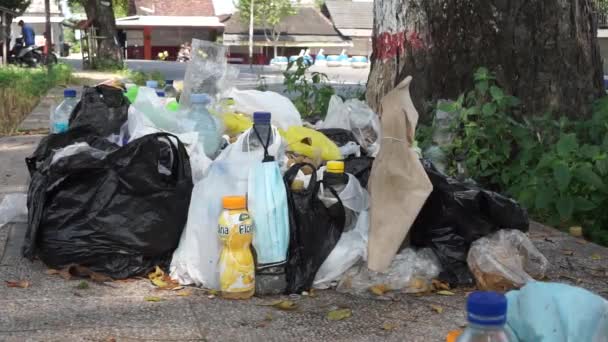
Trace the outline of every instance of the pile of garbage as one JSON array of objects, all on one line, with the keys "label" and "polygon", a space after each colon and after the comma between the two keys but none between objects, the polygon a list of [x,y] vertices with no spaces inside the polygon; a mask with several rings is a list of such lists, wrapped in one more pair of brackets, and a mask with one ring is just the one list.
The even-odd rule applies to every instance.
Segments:
[{"label": "pile of garbage", "polygon": [[227,65],[223,47],[194,39],[183,89],[179,93],[169,83],[165,89],[150,81],[145,88],[113,81],[85,88],[79,102],[61,107],[52,117],[54,132],[42,140],[27,162],[32,180],[28,192],[28,229],[22,254],[31,259],[38,258],[50,267],[58,269],[76,264],[118,279],[146,274],[160,265],[175,282],[218,290],[227,298],[248,298],[255,294],[301,293],[311,289],[336,287],[338,291],[360,294],[380,285],[386,291],[427,292],[436,278],[452,286],[477,284],[482,289],[505,289],[522,286],[535,277],[543,277],[548,262],[525,236],[529,223],[526,211],[515,200],[444,175],[414,149],[418,114],[409,95],[409,77],[382,99],[382,113],[375,113],[363,101],[332,98],[326,119],[312,124],[303,121],[292,101],[278,93],[236,89],[230,86],[238,74]]}]

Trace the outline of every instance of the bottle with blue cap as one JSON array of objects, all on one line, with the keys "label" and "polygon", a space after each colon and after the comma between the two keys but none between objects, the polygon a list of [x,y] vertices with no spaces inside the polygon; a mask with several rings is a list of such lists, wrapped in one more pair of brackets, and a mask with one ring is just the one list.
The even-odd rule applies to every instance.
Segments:
[{"label": "bottle with blue cap", "polygon": [[209,95],[203,93],[201,94],[192,94],[190,97],[191,106],[187,114],[188,118],[195,122],[195,129],[199,134],[199,140],[202,144],[206,155],[212,159],[215,157],[219,149],[221,142],[221,136],[219,130],[219,123],[212,117],[207,108],[211,101],[211,99]]},{"label": "bottle with blue cap", "polygon": [[253,117],[253,127],[250,132],[248,138],[247,144],[244,144],[244,151],[246,152],[255,150],[260,149],[264,149],[264,146],[268,147],[272,145],[273,141],[273,134],[271,124],[271,112],[254,112]]},{"label": "bottle with blue cap", "polygon": [[487,291],[478,291],[470,294],[467,299],[467,312],[468,326],[462,334],[458,337],[457,342],[513,342],[517,341],[510,332],[505,329],[505,325],[507,317],[507,299],[503,294]]},{"label": "bottle with blue cap", "polygon": [[72,89],[64,89],[64,100],[52,111],[50,120],[51,124],[51,133],[55,134],[64,132],[68,130],[69,124],[69,119],[72,112],[78,103],[77,94],[76,90]]},{"label": "bottle with blue cap", "polygon": [[158,81],[153,80],[149,80],[147,81],[146,82],[146,87],[149,88],[156,90],[160,90],[159,87]]}]

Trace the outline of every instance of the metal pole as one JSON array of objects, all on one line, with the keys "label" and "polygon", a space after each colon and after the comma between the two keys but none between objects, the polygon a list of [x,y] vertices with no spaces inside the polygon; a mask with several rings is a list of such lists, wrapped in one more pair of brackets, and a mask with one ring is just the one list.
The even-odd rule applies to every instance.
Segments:
[{"label": "metal pole", "polygon": [[51,27],[50,16],[50,0],[45,0],[45,14],[46,18],[45,29],[46,33],[45,37],[46,39],[45,43],[46,47],[46,57],[47,67],[50,71],[51,67],[51,63],[48,61],[51,53],[52,41]]},{"label": "metal pole", "polygon": [[249,39],[249,55],[250,67],[252,70],[253,60],[253,41],[254,21],[254,0],[249,0],[251,1],[250,8]]},{"label": "metal pole", "polygon": [[3,42],[2,49],[2,63],[3,65],[7,65],[7,58],[8,52],[7,45],[10,44],[10,38],[8,38],[7,31],[7,27],[6,22],[7,24],[6,12],[2,11],[2,38]]}]

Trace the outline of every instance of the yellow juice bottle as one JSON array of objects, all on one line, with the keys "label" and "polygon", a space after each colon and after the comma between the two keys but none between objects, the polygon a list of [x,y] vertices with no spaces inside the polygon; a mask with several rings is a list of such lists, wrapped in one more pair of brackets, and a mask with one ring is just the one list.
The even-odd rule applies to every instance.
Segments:
[{"label": "yellow juice bottle", "polygon": [[229,299],[247,299],[253,296],[255,289],[255,266],[253,257],[250,247],[253,235],[253,222],[246,208],[246,198],[239,196],[230,196],[222,199],[224,209],[220,215],[218,227],[218,234],[223,246],[219,261],[220,283],[221,297]]}]

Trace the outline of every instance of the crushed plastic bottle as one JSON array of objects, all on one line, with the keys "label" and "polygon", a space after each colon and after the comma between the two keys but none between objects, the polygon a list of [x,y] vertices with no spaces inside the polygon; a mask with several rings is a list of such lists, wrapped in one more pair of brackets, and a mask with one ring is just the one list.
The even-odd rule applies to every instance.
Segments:
[{"label": "crushed plastic bottle", "polygon": [[467,299],[467,310],[468,326],[462,334],[458,337],[457,342],[513,342],[518,341],[505,329],[505,325],[507,318],[507,300],[504,295],[496,292],[482,291],[478,291],[469,295]]},{"label": "crushed plastic bottle", "polygon": [[73,89],[65,89],[64,92],[64,100],[55,108],[51,114],[50,123],[51,121],[51,132],[55,134],[64,132],[68,130],[69,126],[69,119],[72,112],[78,103],[78,99],[76,97],[77,92]]},{"label": "crushed plastic bottle", "polygon": [[220,147],[221,139],[218,122],[211,115],[207,109],[207,106],[211,100],[208,94],[191,94],[191,106],[187,114],[189,119],[195,122],[195,129],[199,134],[199,142],[203,145],[205,153],[209,158],[213,159],[216,155]]}]

